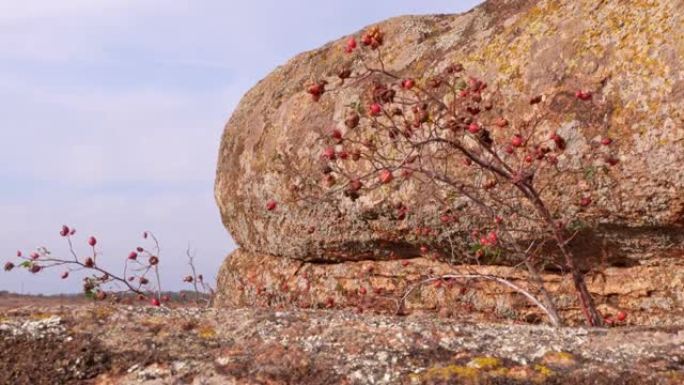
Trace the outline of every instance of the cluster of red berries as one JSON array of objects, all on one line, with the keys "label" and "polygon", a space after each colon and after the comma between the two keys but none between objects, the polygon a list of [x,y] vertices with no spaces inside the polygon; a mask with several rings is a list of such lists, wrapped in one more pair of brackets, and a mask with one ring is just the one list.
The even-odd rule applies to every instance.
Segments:
[{"label": "cluster of red berries", "polygon": [[494,231],[490,231],[487,235],[480,238],[480,244],[483,246],[495,246],[498,242],[498,236],[496,232]]},{"label": "cluster of red berries", "polygon": [[64,225],[63,225],[59,233],[62,237],[72,236],[75,235],[76,231],[75,227],[70,229],[68,226]]},{"label": "cluster of red berries", "polygon": [[624,311],[618,311],[615,316],[615,318],[608,316],[604,318],[605,323],[609,326],[612,326],[617,323],[621,323],[625,321],[627,317],[627,313]]},{"label": "cluster of red berries", "polygon": [[361,41],[363,45],[368,46],[372,49],[376,49],[380,47],[384,42],[384,33],[376,26],[367,31],[362,37]]}]

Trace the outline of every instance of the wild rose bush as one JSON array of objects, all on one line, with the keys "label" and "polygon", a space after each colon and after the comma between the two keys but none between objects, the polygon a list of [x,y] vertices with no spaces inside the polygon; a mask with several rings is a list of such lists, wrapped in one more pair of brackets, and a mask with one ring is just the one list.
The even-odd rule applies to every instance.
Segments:
[{"label": "wild rose bush", "polygon": [[[100,300],[106,299],[110,293],[131,293],[137,295],[140,300],[148,299],[153,306],[159,306],[164,302],[169,302],[168,296],[163,296],[159,272],[160,256],[160,248],[159,241],[153,233],[148,231],[143,232],[142,239],[151,245],[150,247],[136,246],[122,260],[123,264],[122,273],[116,273],[98,262],[98,258],[103,259],[101,252],[97,250],[98,241],[94,236],[90,236],[85,240],[89,250],[87,254],[77,252],[75,246],[76,229],[63,225],[58,234],[66,240],[70,256],[66,258],[57,256],[45,247],[41,247],[27,254],[21,251],[16,252],[16,263],[12,261],[7,261],[4,266],[4,270],[8,272],[18,269],[24,269],[33,274],[44,273],[51,270],[58,270],[60,279],[69,279],[74,272],[86,271],[91,274],[83,279],[83,292],[89,298]],[[187,251],[192,274],[185,276],[183,282],[193,285],[198,302],[204,294],[214,293],[201,274],[197,274],[194,264],[194,256]]]},{"label": "wild rose bush", "polygon": [[[354,201],[371,192],[384,194],[388,200],[401,192],[409,179],[411,186],[430,193],[422,198],[436,202],[439,208],[432,220],[415,229],[414,234],[404,236],[419,244],[423,254],[435,249],[439,258],[453,261],[455,256],[479,264],[503,259],[526,267],[555,323],[560,323],[552,298],[543,286],[537,271],[550,263],[570,272],[586,322],[590,325],[601,325],[604,321],[595,306],[575,257],[567,246],[583,224],[584,212],[594,204],[590,191],[608,188],[618,183],[610,169],[620,164],[611,147],[613,139],[605,135],[572,150],[584,156],[568,156],[568,136],[576,134],[577,128],[563,126],[549,115],[547,99],[542,95],[527,97],[519,96],[529,107],[528,114],[511,116],[505,105],[521,101],[507,100],[503,89],[492,86],[472,75],[459,63],[448,65],[431,74],[399,75],[386,70],[381,53],[385,35],[377,27],[363,33],[359,44],[355,36],[349,39],[344,49],[353,59],[349,67],[337,70],[338,80],[316,80],[306,90],[317,103],[323,97],[337,98],[338,91],[350,85],[369,84],[348,106],[343,120],[321,130],[320,175],[323,192],[317,199],[348,199]],[[402,221],[412,214],[411,207],[414,203],[397,200],[392,207],[394,220]],[[579,103],[599,103],[588,90],[569,91]],[[276,210],[276,201],[268,201],[266,209]]]}]

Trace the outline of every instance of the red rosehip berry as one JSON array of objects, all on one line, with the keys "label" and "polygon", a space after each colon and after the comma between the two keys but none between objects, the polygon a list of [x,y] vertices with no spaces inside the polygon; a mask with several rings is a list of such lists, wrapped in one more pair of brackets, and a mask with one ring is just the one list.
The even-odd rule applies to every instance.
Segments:
[{"label": "red rosehip berry", "polygon": [[436,280],[434,283],[434,287],[439,289],[440,288],[442,287],[442,280],[440,279],[441,280]]},{"label": "red rosehip berry", "polygon": [[334,147],[330,146],[328,147],[326,147],[323,152],[322,157],[329,160],[335,160],[336,158],[336,152]]},{"label": "red rosehip berry", "polygon": [[319,100],[318,99],[324,92],[324,87],[325,87],[323,83],[312,84],[308,89],[307,92],[313,96],[315,100]]},{"label": "red rosehip berry", "polygon": [[584,101],[590,100],[592,98],[592,94],[590,91],[586,91],[578,90],[575,94],[576,98],[577,98]]},{"label": "red rosehip berry", "polygon": [[379,179],[381,183],[385,184],[390,183],[393,179],[393,175],[391,171],[386,169],[382,170],[381,170],[379,174]]},{"label": "red rosehip berry", "polygon": [[367,293],[367,289],[364,287],[360,287],[358,290],[359,294],[364,295],[368,294]]},{"label": "red rosehip berry", "polygon": [[410,261],[406,260],[402,260],[404,261],[401,261],[401,265],[404,267],[406,267],[410,265]]},{"label": "red rosehip berry", "polygon": [[144,249],[141,247],[137,247],[136,250],[139,254],[140,253],[144,252]]},{"label": "red rosehip berry", "polygon": [[376,116],[380,115],[382,111],[382,107],[381,105],[377,103],[373,103],[370,107],[370,112],[371,116]]},{"label": "red rosehip berry", "polygon": [[425,254],[425,253],[429,252],[429,248],[425,245],[421,246],[420,249],[421,253]]},{"label": "red rosehip berry", "polygon": [[356,191],[360,190],[363,186],[363,184],[359,179],[355,179],[351,181],[349,186],[352,191]]},{"label": "red rosehip berry", "polygon": [[36,264],[32,264],[29,270],[31,273],[35,274],[39,273],[42,269],[42,267]]},{"label": "red rosehip berry", "polygon": [[401,84],[402,88],[408,90],[412,89],[415,85],[415,81],[412,79],[404,79]]},{"label": "red rosehip berry", "polygon": [[161,304],[160,300],[158,298],[154,297],[153,299],[152,297],[151,304],[152,306],[159,307]]},{"label": "red rosehip berry", "polygon": [[75,228],[71,228],[70,235],[72,236],[76,234],[76,230]]},{"label": "red rosehip berry", "polygon": [[347,53],[351,53],[353,50],[357,48],[357,42],[355,38],[356,37],[350,37],[347,41],[345,49]]},{"label": "red rosehip berry", "polygon": [[372,41],[372,36],[368,34],[367,34],[363,36],[361,42],[362,40],[362,44],[367,45],[365,46],[371,45]]},{"label": "red rosehip berry", "polygon": [[92,247],[94,247],[97,243],[97,241],[95,237],[92,236],[88,238],[88,244]]},{"label": "red rosehip berry", "polygon": [[95,265],[94,259],[92,257],[87,257],[84,263],[84,266],[87,268],[93,268]]},{"label": "red rosehip berry", "polygon": [[135,251],[133,251],[129,253],[128,258],[130,260],[136,260],[138,256],[138,253]]},{"label": "red rosehip berry", "polygon": [[585,207],[591,205],[592,201],[593,200],[589,197],[582,197],[580,200],[580,206]]},{"label": "red rosehip berry", "polygon": [[611,144],[612,144],[612,139],[607,137],[601,140],[601,144],[607,146]]},{"label": "red rosehip berry", "polygon": [[331,137],[338,143],[340,143],[342,140],[343,136],[341,131],[340,130],[335,128],[331,132]]},{"label": "red rosehip berry", "polygon": [[498,241],[498,236],[496,232],[492,231],[487,236],[487,241],[491,244],[493,245],[497,243]]},{"label": "red rosehip berry", "polygon": [[621,322],[625,321],[625,320],[627,317],[627,313],[623,311],[619,311],[616,316],[617,320]]},{"label": "red rosehip berry", "polygon": [[59,234],[63,237],[70,235],[70,230],[68,226],[64,225],[63,225],[61,229]]},{"label": "red rosehip berry", "polygon": [[524,141],[523,137],[521,135],[517,134],[513,136],[511,140],[511,145],[514,147],[520,147],[523,145]]},{"label": "red rosehip berry", "polygon": [[30,255],[30,257],[32,260],[36,260],[40,258],[40,254],[36,252],[32,252]]},{"label": "red rosehip berry", "polygon": [[148,261],[149,265],[154,266],[158,264],[159,262],[159,258],[156,256],[151,256]]},{"label": "red rosehip berry", "polygon": [[269,211],[274,211],[277,207],[277,203],[275,200],[271,199],[266,204],[266,209]]},{"label": "red rosehip berry", "polygon": [[619,163],[619,159],[615,157],[612,156],[608,156],[605,158],[605,162],[609,164],[610,166],[614,166],[618,164]]},{"label": "red rosehip berry", "polygon": [[480,126],[476,123],[472,123],[468,126],[468,130],[469,132],[474,134],[479,132],[480,130]]},{"label": "red rosehip berry", "polygon": [[15,265],[11,262],[6,262],[4,266],[4,270],[8,272],[14,269]]},{"label": "red rosehip berry", "polygon": [[17,250],[17,254],[16,252],[17,257],[22,257],[23,253],[19,250]]},{"label": "red rosehip berry", "polygon": [[62,279],[67,279],[69,277],[69,273],[70,272],[66,271],[62,273],[61,278]]}]

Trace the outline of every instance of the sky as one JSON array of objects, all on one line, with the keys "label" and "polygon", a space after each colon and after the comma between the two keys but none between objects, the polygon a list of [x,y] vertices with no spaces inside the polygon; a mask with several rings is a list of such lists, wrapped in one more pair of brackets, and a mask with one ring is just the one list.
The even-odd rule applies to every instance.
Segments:
[{"label": "sky", "polygon": [[[69,248],[58,233],[63,223],[76,228],[75,244],[78,253],[88,254],[86,239],[90,234],[98,238],[98,263],[118,271],[130,251],[143,243],[142,231],[150,230],[161,240],[160,267],[163,289],[183,289],[182,277],[189,271],[184,251],[189,247],[195,252],[197,269],[213,282],[224,257],[237,247],[224,228],[212,194],[220,136],[226,121],[244,93],[261,78],[293,56],[387,18],[407,14],[455,13],[468,10],[480,1],[428,0],[347,1],[261,0],[239,1],[211,0],[0,0],[0,262],[10,261],[19,249],[26,253],[44,245],[56,255],[65,255]],[[33,275],[25,271],[0,272],[0,290],[37,294],[79,292],[80,277],[60,280],[61,270],[50,270]]]}]

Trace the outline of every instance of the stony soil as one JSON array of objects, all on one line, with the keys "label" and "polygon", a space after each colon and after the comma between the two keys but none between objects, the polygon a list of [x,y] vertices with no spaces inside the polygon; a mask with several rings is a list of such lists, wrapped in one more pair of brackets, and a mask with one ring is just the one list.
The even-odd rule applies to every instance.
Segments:
[{"label": "stony soil", "polygon": [[264,309],[223,310],[190,308],[157,308],[105,305],[57,307],[27,307],[0,312],[0,384],[358,384],[684,384],[684,324],[655,328],[623,327],[590,330],[578,328],[554,329],[543,326],[504,324],[476,324],[456,319],[443,320],[424,316],[395,317],[320,310],[277,311]]}]

